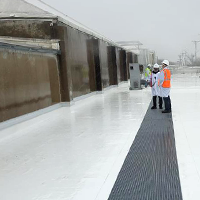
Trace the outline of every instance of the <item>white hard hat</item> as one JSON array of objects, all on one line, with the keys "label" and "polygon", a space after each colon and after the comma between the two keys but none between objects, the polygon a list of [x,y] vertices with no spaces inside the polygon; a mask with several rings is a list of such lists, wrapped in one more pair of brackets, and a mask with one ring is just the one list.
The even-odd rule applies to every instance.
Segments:
[{"label": "white hard hat", "polygon": [[151,67],[151,64],[148,64],[148,67]]},{"label": "white hard hat", "polygon": [[166,65],[169,66],[169,61],[167,60],[165,60],[161,63]]},{"label": "white hard hat", "polygon": [[153,68],[154,68],[158,69],[159,67],[160,66],[156,63],[157,64],[154,64]]}]

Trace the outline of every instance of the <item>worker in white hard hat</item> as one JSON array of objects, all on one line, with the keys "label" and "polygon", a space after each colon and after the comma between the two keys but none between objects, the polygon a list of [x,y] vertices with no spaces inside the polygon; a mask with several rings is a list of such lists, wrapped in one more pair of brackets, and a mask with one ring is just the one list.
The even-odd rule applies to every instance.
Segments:
[{"label": "worker in white hard hat", "polygon": [[145,81],[145,86],[146,88],[148,84],[149,85],[151,74],[151,64],[148,64],[148,65],[145,71],[145,79],[146,83]]},{"label": "worker in white hard hat", "polygon": [[171,73],[169,69],[169,62],[168,60],[164,60],[162,63],[162,69],[159,75],[158,85],[159,85],[161,90],[161,94],[163,98],[165,106],[165,109],[161,112],[164,113],[171,113],[171,101],[170,96],[171,80]]},{"label": "worker in white hard hat", "polygon": [[158,80],[159,70],[159,66],[156,62],[156,64],[154,64],[153,69],[151,76],[150,86],[151,86],[152,91],[153,107],[152,105],[151,109],[157,109],[157,96],[159,100],[159,108],[162,109],[163,100],[162,99],[160,92],[160,87],[158,87]]}]

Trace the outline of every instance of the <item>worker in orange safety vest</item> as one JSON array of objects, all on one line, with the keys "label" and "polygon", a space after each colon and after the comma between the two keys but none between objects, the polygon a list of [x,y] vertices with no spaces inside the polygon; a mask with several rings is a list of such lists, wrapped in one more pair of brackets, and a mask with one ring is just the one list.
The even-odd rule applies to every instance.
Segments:
[{"label": "worker in orange safety vest", "polygon": [[171,101],[170,97],[171,81],[171,73],[168,67],[169,66],[169,62],[168,60],[164,60],[162,63],[162,69],[159,75],[158,80],[158,85],[160,88],[161,95],[163,98],[165,106],[165,109],[161,112],[164,113],[171,113]]}]

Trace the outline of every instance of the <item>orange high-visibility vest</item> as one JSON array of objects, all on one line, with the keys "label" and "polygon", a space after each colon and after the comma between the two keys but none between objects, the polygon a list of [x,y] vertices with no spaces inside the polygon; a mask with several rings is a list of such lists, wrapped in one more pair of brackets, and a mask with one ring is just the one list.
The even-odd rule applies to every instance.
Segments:
[{"label": "orange high-visibility vest", "polygon": [[[163,71],[164,73],[164,81],[162,85],[163,88],[170,88],[171,86],[171,73],[169,69],[163,69],[161,72]],[[160,80],[158,80],[158,84],[160,87]]]},{"label": "orange high-visibility vest", "polygon": [[169,69],[163,69],[164,75],[164,81],[162,87],[165,88],[170,88],[171,86],[171,73]]}]

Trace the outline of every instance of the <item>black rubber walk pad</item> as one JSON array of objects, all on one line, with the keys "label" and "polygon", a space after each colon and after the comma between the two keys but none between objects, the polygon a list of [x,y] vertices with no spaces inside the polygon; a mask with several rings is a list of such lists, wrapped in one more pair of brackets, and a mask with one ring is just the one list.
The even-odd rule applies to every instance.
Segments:
[{"label": "black rubber walk pad", "polygon": [[145,116],[140,128],[130,149],[115,183],[110,195],[109,200],[182,200],[182,196],[180,183],[178,166],[176,152],[174,133],[172,118],[172,114],[162,114],[160,110],[152,110],[149,108]]}]

